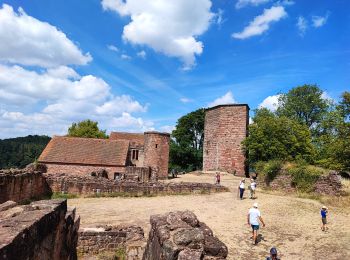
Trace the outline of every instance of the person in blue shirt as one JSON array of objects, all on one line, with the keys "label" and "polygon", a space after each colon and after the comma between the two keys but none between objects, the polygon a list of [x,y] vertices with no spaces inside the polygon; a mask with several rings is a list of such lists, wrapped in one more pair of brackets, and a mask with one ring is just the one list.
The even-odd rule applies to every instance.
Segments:
[{"label": "person in blue shirt", "polygon": [[321,230],[324,231],[328,230],[327,223],[327,217],[328,211],[326,206],[323,206],[321,209],[320,213],[321,215],[322,223]]}]

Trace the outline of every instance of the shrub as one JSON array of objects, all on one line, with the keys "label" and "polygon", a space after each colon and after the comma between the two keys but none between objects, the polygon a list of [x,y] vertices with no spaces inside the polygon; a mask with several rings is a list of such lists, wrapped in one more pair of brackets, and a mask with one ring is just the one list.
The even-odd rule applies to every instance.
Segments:
[{"label": "shrub", "polygon": [[325,171],[321,169],[316,167],[311,166],[299,165],[298,166],[288,169],[288,173],[292,176],[292,186],[294,186],[298,191],[305,192],[310,192],[314,191],[314,186],[316,182],[319,178],[324,172]]},{"label": "shrub", "polygon": [[267,184],[269,184],[278,174],[282,168],[283,164],[283,162],[279,160],[270,160],[272,161],[264,162],[258,162],[255,164],[255,168],[258,174],[258,178],[262,180]]}]

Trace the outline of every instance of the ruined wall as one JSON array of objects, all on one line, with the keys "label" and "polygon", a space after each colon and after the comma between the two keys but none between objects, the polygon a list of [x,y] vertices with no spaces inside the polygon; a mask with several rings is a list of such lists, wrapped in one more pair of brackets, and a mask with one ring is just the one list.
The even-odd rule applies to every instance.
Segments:
[{"label": "ruined wall", "polygon": [[25,169],[21,170],[17,169],[13,169],[11,170],[0,170],[0,203],[10,200],[17,202],[21,202],[35,198],[39,198],[49,193],[48,187],[47,187],[45,179],[43,179],[41,172],[34,171],[30,171]]},{"label": "ruined wall", "polygon": [[151,179],[151,171],[150,167],[126,167],[125,175],[125,179],[128,179],[140,182],[149,182]]},{"label": "ruined wall", "polygon": [[228,252],[226,245],[213,235],[212,231],[205,223],[199,222],[196,216],[190,211],[179,211],[175,212],[171,212],[163,215],[154,215],[150,217],[151,227],[147,244],[143,258],[143,260],[164,259],[189,259],[193,260],[208,259],[226,259]]},{"label": "ruined wall", "polygon": [[169,150],[170,134],[166,133],[150,132],[145,132],[144,137],[145,135],[144,152],[144,167],[151,167],[152,171],[156,171],[156,173],[159,179],[164,179],[168,177]]},{"label": "ruined wall", "polygon": [[94,195],[98,193],[105,193],[106,197],[110,192],[112,197],[120,194],[134,196],[165,195],[195,193],[207,193],[228,191],[227,187],[204,183],[171,183],[151,182],[145,183],[125,181],[114,181],[103,178],[87,177],[74,176],[61,174],[45,174],[47,182],[53,192],[86,195]]},{"label": "ruined wall", "polygon": [[317,193],[331,195],[340,195],[342,190],[341,177],[339,173],[335,171],[330,171],[328,175],[322,176],[319,178],[315,184],[315,192]]},{"label": "ruined wall", "polygon": [[[341,180],[339,173],[335,171],[330,171],[329,173],[321,176],[319,178],[316,182],[313,187],[313,192],[325,195],[341,195],[342,191],[342,187]],[[263,179],[258,176],[259,182],[258,186],[265,187],[275,190],[279,190],[287,192],[295,192],[297,188],[293,186],[292,180],[292,176],[283,170],[268,184],[266,184]]]},{"label": "ruined wall", "polygon": [[249,109],[248,105],[240,105],[220,105],[206,110],[205,119],[203,153],[203,171],[213,171],[217,170],[232,173],[235,171],[237,175],[244,176],[247,172],[247,168],[245,165],[245,155],[242,149],[241,142],[245,139],[248,134],[248,130],[247,129],[249,121]]},{"label": "ruined wall", "polygon": [[143,254],[146,242],[144,236],[144,232],[142,228],[134,225],[127,226],[121,225],[123,226],[107,226],[92,228],[84,228],[79,231],[78,247],[77,248],[78,254],[83,256],[90,255],[97,255],[102,253],[106,254],[107,253],[115,254],[118,250],[120,257],[124,256],[127,259],[142,259]]},{"label": "ruined wall", "polygon": [[29,205],[21,206],[17,206],[14,204],[9,208],[4,210],[0,204],[0,253],[1,259],[31,259],[35,260],[48,259],[56,260],[67,259],[77,259],[76,249],[78,238],[78,232],[80,219],[76,214],[75,209],[67,210],[67,204],[65,200],[50,200],[46,201],[39,201],[33,202]]},{"label": "ruined wall", "polygon": [[107,171],[109,180],[114,178],[114,174],[115,172],[120,173],[124,173],[125,171],[125,167],[115,167],[105,166],[107,167],[101,166],[92,166],[82,165],[64,164],[60,164],[46,163],[47,169],[47,173],[54,174],[64,174],[62,173],[76,175],[80,176],[84,176],[88,175],[92,172],[97,171],[101,169],[105,169]]}]

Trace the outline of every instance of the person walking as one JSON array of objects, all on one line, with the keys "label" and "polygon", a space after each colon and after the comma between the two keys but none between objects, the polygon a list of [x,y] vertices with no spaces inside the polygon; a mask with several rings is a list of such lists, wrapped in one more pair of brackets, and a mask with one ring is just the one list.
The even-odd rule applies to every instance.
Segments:
[{"label": "person walking", "polygon": [[257,185],[254,179],[251,179],[250,188],[250,199],[254,199],[255,198],[255,194],[256,186]]},{"label": "person walking", "polygon": [[219,185],[220,185],[220,182],[221,181],[220,177],[221,179],[220,172],[217,172],[216,175],[216,184]]},{"label": "person walking", "polygon": [[253,240],[253,244],[256,245],[257,243],[257,239],[258,231],[260,226],[259,221],[262,223],[263,227],[265,227],[265,224],[261,216],[261,214],[258,208],[258,203],[254,203],[252,208],[250,209],[249,210],[247,217],[247,221],[249,226],[251,226],[252,230]]},{"label": "person walking", "polygon": [[239,188],[239,196],[242,201],[243,199],[243,197],[245,189],[245,179],[242,179],[242,181],[240,181]]},{"label": "person walking", "polygon": [[324,231],[328,230],[327,223],[327,218],[328,210],[326,206],[323,206],[321,209],[320,213],[321,215],[321,219],[322,223],[321,230]]},{"label": "person walking", "polygon": [[270,256],[265,259],[268,260],[280,260],[280,258],[278,258],[278,256],[277,249],[274,247],[273,246],[270,250]]}]

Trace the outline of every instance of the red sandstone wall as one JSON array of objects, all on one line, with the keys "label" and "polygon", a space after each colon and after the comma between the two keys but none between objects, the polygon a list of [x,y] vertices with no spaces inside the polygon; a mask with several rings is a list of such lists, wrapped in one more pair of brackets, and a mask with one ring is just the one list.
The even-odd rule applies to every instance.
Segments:
[{"label": "red sandstone wall", "polygon": [[17,202],[23,202],[23,201],[35,198],[39,198],[48,193],[47,185],[45,180],[40,172],[27,172],[24,170],[15,170],[13,173],[9,170],[0,171],[0,203],[10,200]]},{"label": "red sandstone wall", "polygon": [[75,175],[80,176],[85,176],[90,174],[91,172],[96,171],[100,169],[105,169],[108,173],[108,178],[113,180],[115,172],[122,173],[126,172],[125,171],[125,167],[108,167],[92,166],[78,165],[58,164],[52,164],[46,163],[47,169],[47,173],[54,174],[62,174],[62,173]]},{"label": "red sandstone wall", "polygon": [[144,167],[150,167],[153,169],[157,169],[158,173],[158,178],[167,178],[168,174],[169,151],[170,135],[166,133],[149,132],[145,132],[144,156]]},{"label": "red sandstone wall", "polygon": [[242,149],[241,143],[248,134],[247,129],[249,117],[249,107],[246,105],[223,105],[206,111],[205,120],[203,156],[203,171],[211,171],[215,170],[226,171],[231,173],[235,171],[237,175],[244,176],[246,172],[245,165],[245,155]]}]

